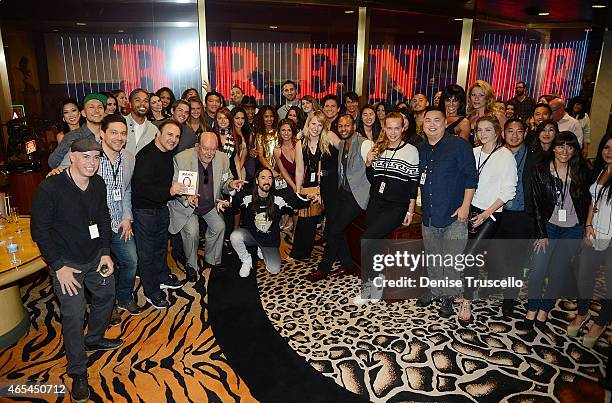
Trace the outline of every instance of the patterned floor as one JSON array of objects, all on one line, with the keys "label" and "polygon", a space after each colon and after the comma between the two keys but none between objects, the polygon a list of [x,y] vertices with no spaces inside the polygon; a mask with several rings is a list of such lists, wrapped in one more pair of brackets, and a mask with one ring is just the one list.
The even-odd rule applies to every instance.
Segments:
[{"label": "patterned floor", "polygon": [[[167,311],[149,308],[143,315],[132,317],[123,314],[125,319],[122,324],[107,331],[107,337],[122,337],[125,344],[118,350],[90,354],[89,377],[93,401],[100,402],[138,401],[147,402],[178,401],[213,402],[251,402],[256,400],[251,396],[249,389],[229,365],[214,337],[208,322],[206,289],[201,278],[195,285],[187,285],[182,289],[169,294],[174,305]],[[58,306],[45,272],[21,288],[32,323],[29,332],[13,347],[0,352],[0,381],[13,383],[38,382],[71,384],[71,380],[65,375],[66,359],[63,350]],[[59,397],[56,401],[70,401],[67,393],[63,398]],[[138,300],[145,301],[140,287]],[[184,274],[176,272],[182,278]],[[48,395],[44,400],[51,400]]]},{"label": "patterned floor", "polygon": [[360,280],[352,276],[311,284],[302,278],[318,258],[317,252],[310,262],[288,264],[279,275],[271,276],[259,265],[258,282],[262,304],[272,323],[293,349],[324,375],[333,378],[336,383],[373,401],[498,402],[597,402],[606,400],[605,391],[596,384],[603,372],[607,344],[602,339],[593,351],[581,345],[580,340],[567,337],[564,331],[576,308],[573,302],[563,301],[552,311],[548,331],[522,332],[515,330],[514,324],[523,317],[525,309],[520,305],[511,321],[501,319],[499,301],[481,301],[474,305],[475,322],[467,328],[462,327],[455,318],[441,320],[433,307],[420,308],[412,301],[371,304],[360,306],[351,303],[359,291]]}]

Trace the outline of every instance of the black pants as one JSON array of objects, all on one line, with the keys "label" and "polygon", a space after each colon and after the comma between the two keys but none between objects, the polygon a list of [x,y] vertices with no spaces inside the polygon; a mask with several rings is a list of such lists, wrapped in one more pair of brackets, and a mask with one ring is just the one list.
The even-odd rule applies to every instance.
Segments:
[{"label": "black pants", "polygon": [[320,220],[320,216],[313,217],[298,217],[292,249],[290,255],[293,259],[304,260],[311,258],[315,242],[317,224]]},{"label": "black pants", "polygon": [[401,225],[405,217],[408,210],[408,203],[392,203],[379,198],[371,197],[367,208],[366,225],[366,229],[361,238],[362,256],[362,271],[368,279],[372,279],[374,274],[372,268],[368,266],[368,262],[372,262],[372,255],[377,252],[374,246],[377,240],[383,239]]},{"label": "black pants", "polygon": [[[53,287],[60,304],[61,319],[65,350],[68,363],[67,368],[68,375],[87,375],[87,356],[85,350],[85,344],[96,344],[103,336],[113,310],[115,299],[115,276],[108,276],[106,285],[100,285],[103,277],[96,271],[100,261],[99,257],[86,264],[77,264],[70,262],[66,262],[67,266],[82,271],[73,275],[81,286],[76,295],[63,294],[55,272],[51,271]],[[85,290],[91,294],[91,306],[88,321],[88,332],[85,337],[83,331],[86,306]]]},{"label": "black pants", "polygon": [[167,207],[155,209],[133,209],[134,221],[134,228],[138,257],[138,265],[144,292],[146,296],[150,298],[162,294],[159,288],[161,284],[169,279],[170,271],[167,264],[168,241],[169,212]]},{"label": "black pants", "polygon": [[335,214],[327,216],[327,224],[329,229],[327,242],[323,258],[319,266],[320,270],[324,272],[329,272],[333,263],[340,259],[341,267],[346,268],[352,268],[353,264],[345,232],[348,225],[363,212],[351,192],[341,189],[338,194],[337,209]]},{"label": "black pants", "polygon": [[[533,215],[524,211],[514,211],[504,210],[499,215],[497,214],[499,224],[495,238],[502,240],[508,240],[508,242],[499,241],[499,248],[494,249],[493,260],[493,264],[490,273],[491,279],[501,279],[507,277],[523,278],[523,270],[528,264],[530,253],[533,247],[531,240],[533,232]],[[515,299],[518,297],[519,289],[510,287],[504,290],[504,299]]]},{"label": "black pants", "polygon": [[[469,255],[467,254],[475,255],[482,252],[486,246],[484,240],[492,239],[495,235],[498,227],[498,222],[489,217],[478,227],[477,227],[475,232],[468,232],[468,242],[464,254]],[[476,264],[465,268],[464,277],[469,277],[478,278],[479,274],[479,268]],[[464,297],[468,299],[474,299],[475,297],[476,288],[467,286],[468,282],[465,282],[466,286],[464,288]],[[471,205],[470,212],[475,212],[479,214],[484,211]]]}]

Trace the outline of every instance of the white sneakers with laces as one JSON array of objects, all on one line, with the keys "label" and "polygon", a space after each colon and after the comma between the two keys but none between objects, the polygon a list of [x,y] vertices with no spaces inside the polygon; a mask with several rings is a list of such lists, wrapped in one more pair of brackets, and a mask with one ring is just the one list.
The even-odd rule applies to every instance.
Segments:
[{"label": "white sneakers with laces", "polygon": [[250,258],[244,262],[242,262],[241,268],[239,272],[240,277],[244,278],[249,276],[250,272],[252,268],[252,261]]}]

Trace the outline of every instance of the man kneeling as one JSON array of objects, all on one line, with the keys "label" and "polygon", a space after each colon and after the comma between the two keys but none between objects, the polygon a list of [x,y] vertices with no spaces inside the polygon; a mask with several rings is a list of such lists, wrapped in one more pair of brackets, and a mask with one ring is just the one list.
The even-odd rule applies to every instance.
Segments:
[{"label": "man kneeling", "polygon": [[281,262],[279,250],[280,242],[280,210],[284,207],[299,209],[308,207],[311,199],[319,202],[319,195],[315,194],[305,197],[298,194],[292,194],[282,197],[275,194],[273,173],[270,169],[263,167],[258,170],[252,192],[244,191],[235,196],[232,202],[219,200],[217,207],[221,211],[233,214],[242,209],[244,228],[240,228],[232,232],[230,239],[231,243],[242,263],[239,275],[247,278],[253,265],[250,255],[246,248],[250,246],[258,246],[258,254],[265,262],[267,270],[274,275],[280,272],[280,266]]}]

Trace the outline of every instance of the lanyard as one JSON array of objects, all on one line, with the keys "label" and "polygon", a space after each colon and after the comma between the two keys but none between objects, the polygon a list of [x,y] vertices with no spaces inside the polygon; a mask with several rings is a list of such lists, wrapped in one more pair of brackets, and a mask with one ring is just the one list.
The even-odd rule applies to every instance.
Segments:
[{"label": "lanyard", "polygon": [[496,146],[491,153],[492,154],[489,154],[482,164],[480,162],[482,154],[482,148],[481,148],[478,160],[478,174],[480,175],[484,167],[490,158],[497,150],[501,148],[501,146],[500,145],[496,145]]},{"label": "lanyard", "polygon": [[[564,207],[568,179],[569,171],[569,165],[566,170],[566,172],[565,181],[563,182],[561,192],[557,188],[557,184],[556,180],[553,181],[557,194],[560,192],[561,194],[561,203],[558,207]],[[555,171],[556,176],[560,179],[561,179],[557,170],[556,164],[554,160],[553,159],[553,164]]]},{"label": "lanyard", "polygon": [[113,189],[118,188],[117,177],[119,173],[121,166],[122,159],[122,155],[120,152],[119,157],[117,163],[117,167],[115,171],[115,169],[112,162],[108,156],[104,153],[103,152],[104,157],[109,161],[111,169],[111,171],[113,175]]},{"label": "lanyard", "polygon": [[[387,170],[390,162],[393,160],[396,153],[398,149],[400,149],[404,143],[401,141],[399,145],[395,148],[392,155],[391,154],[391,158],[387,160],[384,171],[383,172],[383,177],[386,177]],[[385,150],[385,152],[386,154],[387,150]]]}]

